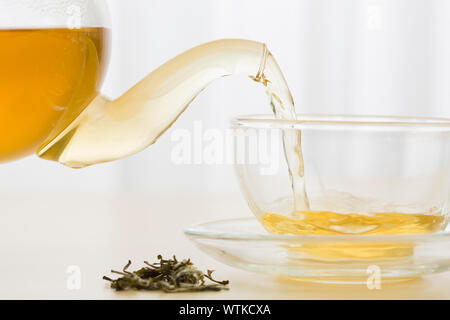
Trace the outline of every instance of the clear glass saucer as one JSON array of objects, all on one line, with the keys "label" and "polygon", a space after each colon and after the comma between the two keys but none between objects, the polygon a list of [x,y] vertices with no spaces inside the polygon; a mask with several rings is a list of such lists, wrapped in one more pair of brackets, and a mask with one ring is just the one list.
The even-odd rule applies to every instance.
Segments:
[{"label": "clear glass saucer", "polygon": [[228,265],[250,271],[264,273],[306,281],[349,284],[366,283],[368,278],[379,275],[382,281],[399,281],[413,279],[423,275],[444,272],[450,270],[450,231],[431,234],[371,236],[357,235],[346,236],[336,235],[314,235],[302,236],[270,234],[260,225],[256,218],[242,218],[216,221],[195,225],[185,229],[185,233],[203,252]]}]

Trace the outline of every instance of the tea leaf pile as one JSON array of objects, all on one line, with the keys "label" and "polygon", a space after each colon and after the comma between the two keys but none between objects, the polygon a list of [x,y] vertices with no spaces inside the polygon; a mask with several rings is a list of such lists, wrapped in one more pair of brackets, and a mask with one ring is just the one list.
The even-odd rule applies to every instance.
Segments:
[{"label": "tea leaf pile", "polygon": [[[138,270],[133,272],[128,271],[132,261],[128,262],[121,271],[110,270],[113,273],[122,276],[114,280],[104,275],[103,279],[111,282],[111,287],[117,291],[129,290],[133,289],[140,290],[160,290],[171,293],[180,292],[213,291],[227,290],[229,281],[218,281],[212,278],[213,270],[207,270],[206,274],[197,269],[189,259],[178,261],[174,255],[172,259],[165,260],[161,255],[158,255],[158,262],[152,264],[146,261],[145,266]],[[213,283],[207,284],[206,279]]]}]

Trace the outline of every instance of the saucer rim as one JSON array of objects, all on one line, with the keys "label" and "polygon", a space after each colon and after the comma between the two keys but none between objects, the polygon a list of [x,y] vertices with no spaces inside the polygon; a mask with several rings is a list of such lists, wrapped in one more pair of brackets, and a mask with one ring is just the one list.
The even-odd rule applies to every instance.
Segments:
[{"label": "saucer rim", "polygon": [[231,241],[260,241],[283,242],[345,242],[352,241],[363,242],[406,241],[442,241],[444,238],[450,240],[450,230],[445,230],[434,233],[426,234],[411,234],[389,235],[281,235],[259,232],[248,233],[237,230],[232,232],[221,232],[217,230],[214,231],[214,226],[227,223],[237,223],[238,225],[244,223],[254,223],[260,226],[255,216],[254,217],[233,218],[208,221],[194,224],[184,228],[184,234],[189,237],[205,239],[230,240]]}]

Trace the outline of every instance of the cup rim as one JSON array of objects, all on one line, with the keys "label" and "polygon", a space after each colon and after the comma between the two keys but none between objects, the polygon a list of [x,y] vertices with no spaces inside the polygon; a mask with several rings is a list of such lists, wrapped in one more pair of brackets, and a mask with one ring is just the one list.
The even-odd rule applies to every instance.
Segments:
[{"label": "cup rim", "polygon": [[297,120],[278,119],[274,115],[264,114],[253,114],[249,115],[240,115],[232,119],[231,124],[233,128],[270,128],[293,129],[302,129],[318,127],[360,128],[362,127],[367,128],[378,129],[424,130],[428,129],[442,131],[450,131],[450,118],[428,117],[383,116],[379,115],[344,115],[340,114],[336,115],[324,114],[297,114]]}]

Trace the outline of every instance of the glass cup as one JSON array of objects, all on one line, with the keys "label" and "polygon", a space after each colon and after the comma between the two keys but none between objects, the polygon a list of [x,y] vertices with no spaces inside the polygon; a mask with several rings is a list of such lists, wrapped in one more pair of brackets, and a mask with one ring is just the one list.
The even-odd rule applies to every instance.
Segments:
[{"label": "glass cup", "polygon": [[[298,115],[298,121],[279,120],[271,116],[243,116],[235,119],[232,124],[235,134],[235,160],[237,176],[243,193],[253,213],[269,232],[280,234],[339,234],[344,235],[415,234],[436,232],[445,228],[449,219],[450,165],[450,120],[433,118],[373,117]],[[294,194],[285,159],[286,149],[283,144],[283,135],[293,131],[301,133],[301,147],[303,152],[305,192],[310,204],[309,210],[295,208]]]}]

